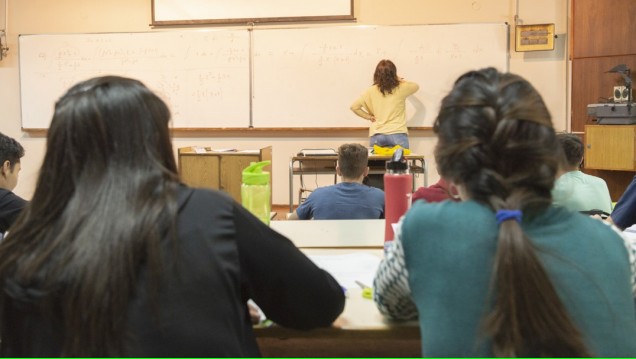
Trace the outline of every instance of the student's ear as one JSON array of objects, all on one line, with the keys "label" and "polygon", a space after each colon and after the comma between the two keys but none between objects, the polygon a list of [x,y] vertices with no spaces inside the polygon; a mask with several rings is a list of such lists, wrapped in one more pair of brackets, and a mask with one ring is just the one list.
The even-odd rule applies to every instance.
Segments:
[{"label": "student's ear", "polygon": [[342,176],[339,165],[336,165],[336,172],[338,176]]},{"label": "student's ear", "polygon": [[368,175],[370,170],[371,169],[367,166],[364,171],[363,173],[363,177],[369,176]]},{"label": "student's ear", "polygon": [[5,160],[2,164],[1,168],[0,169],[0,174],[4,177],[5,177],[11,172],[10,170],[11,164],[9,160]]}]

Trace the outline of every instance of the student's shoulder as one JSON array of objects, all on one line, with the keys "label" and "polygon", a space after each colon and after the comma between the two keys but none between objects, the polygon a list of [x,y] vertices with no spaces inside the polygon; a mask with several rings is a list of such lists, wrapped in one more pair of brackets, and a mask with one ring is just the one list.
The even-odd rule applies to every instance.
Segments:
[{"label": "student's shoulder", "polygon": [[321,186],[314,189],[312,191],[309,196],[320,196],[332,193],[337,189],[338,185],[339,184],[334,184],[336,185]]},{"label": "student's shoulder", "polygon": [[435,202],[418,201],[412,204],[412,210],[414,211],[442,213],[451,212],[465,213],[476,212],[482,212],[488,210],[486,206],[473,200],[463,201],[443,200],[445,201]]},{"label": "student's shoulder", "polygon": [[200,188],[196,188],[185,186],[181,186],[179,190],[179,198],[181,202],[195,203],[198,205],[203,205],[217,207],[224,205],[232,205],[234,202],[233,198],[226,193],[218,190]]},{"label": "student's shoulder", "polygon": [[616,230],[616,228],[607,222],[560,206],[551,206],[542,217],[538,219],[538,223],[543,226],[549,226],[555,230],[563,234],[571,234],[580,241],[593,240],[596,238],[609,238],[620,239],[620,236]]},{"label": "student's shoulder", "polygon": [[385,199],[385,192],[375,187],[371,187],[369,186],[366,190],[365,188],[366,194],[369,197],[375,198],[378,201],[384,203]]},{"label": "student's shoulder", "polygon": [[376,187],[371,186],[363,185],[366,191],[375,195],[380,195],[384,196],[384,191]]},{"label": "student's shoulder", "polygon": [[23,205],[27,203],[27,201],[13,192],[9,190],[1,188],[0,189],[0,200],[4,203],[12,203],[19,204]]},{"label": "student's shoulder", "polygon": [[473,201],[463,201],[457,202],[449,200],[438,202],[417,201],[413,203],[411,208],[406,215],[411,220],[424,226],[443,221],[453,220],[454,222],[457,218],[472,219],[490,217],[494,216],[491,210],[485,206]]},{"label": "student's shoulder", "polygon": [[606,181],[602,178],[600,177],[587,174],[585,174],[587,179],[589,181],[598,185],[601,185],[607,187],[607,185]]},{"label": "student's shoulder", "polygon": [[7,189],[3,188],[0,188],[0,198],[10,196],[15,196],[15,194],[11,191]]},{"label": "student's shoulder", "polygon": [[421,237],[421,233],[427,233],[431,235],[431,238],[438,238],[439,235],[447,238],[451,237],[463,241],[467,238],[485,238],[495,230],[495,214],[488,208],[472,201],[464,202],[445,201],[433,203],[429,203],[422,201],[417,201],[409,210],[404,217],[402,224],[402,233],[404,233],[404,240],[415,240]]}]

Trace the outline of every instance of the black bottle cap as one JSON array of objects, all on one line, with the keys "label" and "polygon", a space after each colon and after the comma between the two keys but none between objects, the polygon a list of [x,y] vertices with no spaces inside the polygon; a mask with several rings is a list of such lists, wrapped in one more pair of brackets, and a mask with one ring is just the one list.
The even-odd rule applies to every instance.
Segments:
[{"label": "black bottle cap", "polygon": [[386,168],[387,170],[396,171],[405,171],[408,169],[408,165],[405,158],[404,159],[403,149],[399,148],[394,153],[391,160],[390,160],[386,162]]}]

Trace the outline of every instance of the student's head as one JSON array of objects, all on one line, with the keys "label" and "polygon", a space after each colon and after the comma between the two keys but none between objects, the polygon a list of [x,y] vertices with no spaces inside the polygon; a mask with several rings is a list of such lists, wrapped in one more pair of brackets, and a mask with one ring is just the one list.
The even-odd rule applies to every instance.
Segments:
[{"label": "student's head", "polygon": [[91,78],[75,85],[56,103],[54,115],[48,132],[47,147],[42,176],[53,182],[61,178],[70,182],[65,187],[70,188],[83,182],[94,181],[116,174],[122,176],[119,181],[132,180],[126,174],[133,175],[137,172],[150,171],[162,172],[169,176],[177,172],[170,139],[169,127],[170,113],[165,103],[142,83],[133,79],[111,76]]},{"label": "student's head", "polygon": [[568,171],[573,171],[578,169],[581,164],[583,160],[584,152],[584,146],[579,136],[569,133],[558,133],[557,138],[561,146],[565,158],[564,169]]},{"label": "student's head", "polygon": [[16,187],[18,180],[19,173],[21,169],[20,159],[24,156],[24,149],[16,140],[1,133],[0,134],[0,187],[11,191]]},{"label": "student's head", "polygon": [[[142,262],[148,264],[149,283],[158,283],[161,270],[161,244],[164,238],[174,238],[176,225],[178,177],[169,134],[170,113],[165,103],[140,82],[132,79],[108,76],[90,79],[74,86],[58,100],[48,133],[45,156],[32,201],[0,244],[0,279],[14,280],[16,285],[4,287],[0,294],[0,303],[20,302],[26,292],[42,293],[30,299],[29,305],[38,305],[55,321],[61,324],[60,333],[74,333],[64,337],[62,356],[123,356],[126,315],[137,281],[137,270]],[[19,345],[20,339],[3,320],[0,325],[4,346]],[[12,307],[4,305],[0,314],[4,317]]]},{"label": "student's head", "polygon": [[399,85],[399,81],[395,64],[391,61],[386,59],[382,59],[377,65],[374,74],[374,85],[378,86],[380,90],[384,95],[392,93],[393,89]]},{"label": "student's head", "polygon": [[[440,174],[463,189],[470,198],[492,209],[493,223],[497,223],[498,229],[491,290],[493,309],[484,319],[484,332],[492,339],[494,356],[589,356],[579,331],[570,319],[533,246],[521,227],[521,222],[531,219],[551,206],[551,191],[560,162],[559,147],[547,108],[537,90],[527,81],[519,76],[490,68],[465,73],[455,83],[451,91],[442,101],[433,129],[439,138],[434,152]],[[510,220],[501,220],[504,215]]]},{"label": "student's head", "polygon": [[348,143],[340,146],[338,150],[338,166],[340,175],[346,179],[357,179],[365,174],[368,166],[368,149],[360,144],[354,143]]},{"label": "student's head", "polygon": [[550,194],[559,164],[558,144],[549,113],[540,95],[528,81],[514,74],[498,72],[492,68],[469,72],[460,77],[449,94],[443,100],[433,128],[439,139],[434,152],[441,177],[463,187],[471,198],[488,205],[494,210],[505,208],[536,212],[549,206],[551,202]]}]

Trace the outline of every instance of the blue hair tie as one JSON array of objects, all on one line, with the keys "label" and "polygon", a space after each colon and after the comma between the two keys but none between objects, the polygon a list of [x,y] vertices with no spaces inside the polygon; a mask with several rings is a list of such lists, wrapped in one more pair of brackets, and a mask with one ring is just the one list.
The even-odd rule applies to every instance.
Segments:
[{"label": "blue hair tie", "polygon": [[501,209],[503,210],[499,210],[496,212],[496,216],[497,224],[499,225],[503,222],[512,219],[516,220],[519,223],[521,223],[522,217],[522,211],[520,210],[513,210]]}]

